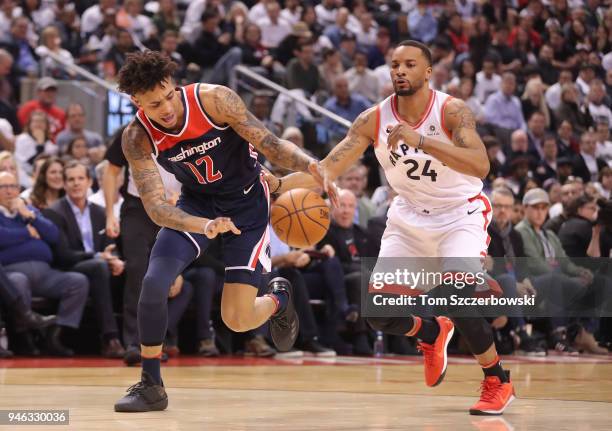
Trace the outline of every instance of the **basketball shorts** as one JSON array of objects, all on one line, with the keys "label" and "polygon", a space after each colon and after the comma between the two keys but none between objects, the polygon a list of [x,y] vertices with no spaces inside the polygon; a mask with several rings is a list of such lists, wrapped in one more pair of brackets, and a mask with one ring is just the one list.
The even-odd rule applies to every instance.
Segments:
[{"label": "basketball shorts", "polygon": [[[261,175],[254,183],[240,191],[229,194],[211,195],[196,194],[184,188],[177,205],[181,209],[191,215],[213,219],[219,217],[229,217],[241,232],[239,235],[229,232],[222,234],[222,248],[226,283],[242,283],[258,287],[262,274],[271,271],[271,260],[269,240],[269,226],[270,194],[267,184]],[[151,255],[156,256],[173,257],[189,261],[187,265],[205,251],[210,241],[205,235],[188,232],[178,231],[164,227],[160,231]]]},{"label": "basketball shorts", "polygon": [[[483,262],[490,240],[487,229],[492,217],[491,203],[485,195],[480,194],[455,207],[439,212],[431,211],[427,214],[418,210],[399,197],[395,198],[388,211],[387,225],[382,237],[380,252],[373,272],[393,272],[398,269],[416,273],[421,272],[445,274],[451,272],[467,272],[474,273],[483,272]],[[428,283],[424,277],[419,278],[424,282],[412,287],[422,292],[428,291],[437,286],[433,275]]]}]

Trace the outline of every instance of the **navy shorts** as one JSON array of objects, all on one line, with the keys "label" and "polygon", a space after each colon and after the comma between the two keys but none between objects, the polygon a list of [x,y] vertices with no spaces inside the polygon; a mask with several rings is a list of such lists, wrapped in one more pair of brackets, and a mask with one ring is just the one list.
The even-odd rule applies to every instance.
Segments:
[{"label": "navy shorts", "polygon": [[[269,239],[269,225],[270,195],[267,183],[260,176],[253,184],[238,192],[220,195],[206,195],[193,193],[184,188],[177,205],[182,210],[192,215],[212,219],[219,217],[229,217],[241,232],[240,236],[230,232],[222,234],[223,258],[226,267],[225,283],[242,283],[258,287],[262,273],[271,272],[271,261]],[[151,254],[151,258],[159,256],[176,258],[185,261],[185,267],[205,251],[210,241],[205,235],[174,230],[165,227],[160,230]]]}]

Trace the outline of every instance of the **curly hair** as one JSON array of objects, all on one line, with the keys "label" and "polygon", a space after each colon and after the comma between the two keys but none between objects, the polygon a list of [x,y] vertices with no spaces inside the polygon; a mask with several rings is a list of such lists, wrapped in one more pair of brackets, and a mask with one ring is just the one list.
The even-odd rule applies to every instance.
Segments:
[{"label": "curly hair", "polygon": [[156,51],[146,51],[144,52],[136,52],[127,54],[125,63],[118,73],[118,80],[119,90],[130,95],[146,92],[153,89],[162,82],[172,77],[178,65],[168,57],[160,52]]}]

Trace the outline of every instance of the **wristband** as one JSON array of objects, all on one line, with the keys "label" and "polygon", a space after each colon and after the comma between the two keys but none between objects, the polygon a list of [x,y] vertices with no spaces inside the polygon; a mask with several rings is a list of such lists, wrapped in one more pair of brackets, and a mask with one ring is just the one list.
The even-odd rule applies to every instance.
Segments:
[{"label": "wristband", "polygon": [[214,219],[210,219],[205,225],[204,233],[205,235],[207,231],[210,223],[211,223],[215,220]]},{"label": "wristband", "polygon": [[425,140],[424,136],[421,135],[419,139],[419,141],[417,147],[418,150],[422,150],[422,148],[424,144],[424,140]]},{"label": "wristband", "polygon": [[278,178],[279,182],[278,185],[275,190],[270,193],[274,194],[281,188],[282,184],[282,178]]}]

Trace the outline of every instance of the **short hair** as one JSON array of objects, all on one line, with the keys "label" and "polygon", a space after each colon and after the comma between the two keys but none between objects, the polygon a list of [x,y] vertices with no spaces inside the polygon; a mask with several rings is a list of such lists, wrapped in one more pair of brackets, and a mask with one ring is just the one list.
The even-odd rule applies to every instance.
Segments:
[{"label": "short hair", "polygon": [[572,200],[566,205],[566,214],[569,216],[575,216],[578,214],[578,210],[585,205],[591,202],[595,202],[595,198],[586,194],[583,194]]},{"label": "short hair", "polygon": [[152,90],[162,82],[171,78],[177,68],[177,64],[165,55],[157,51],[147,51],[143,52],[136,52],[127,54],[125,63],[119,72],[118,77],[119,90],[130,95],[141,93]]},{"label": "short hair", "polygon": [[81,162],[77,160],[72,160],[68,162],[67,162],[63,170],[64,180],[66,180],[66,174],[69,169],[73,169],[80,166],[83,167],[86,173],[87,178],[91,179],[91,174],[88,166]]},{"label": "short hair", "polygon": [[501,147],[501,143],[495,136],[489,135],[485,135],[482,139],[486,149],[489,149],[496,146]]},{"label": "short hair", "polygon": [[606,166],[602,168],[599,173],[598,180],[601,182],[605,176],[609,176],[612,175],[612,168],[608,166]]},{"label": "short hair", "polygon": [[418,48],[426,59],[430,68],[433,64],[433,60],[431,52],[428,47],[424,44],[418,41],[414,40],[404,40],[397,45],[398,48],[402,46],[406,46]]},{"label": "short hair", "polygon": [[514,200],[515,199],[515,195],[513,193],[508,187],[504,186],[501,186],[494,188],[491,194],[491,198],[493,199],[495,195],[499,195],[508,197]]}]

